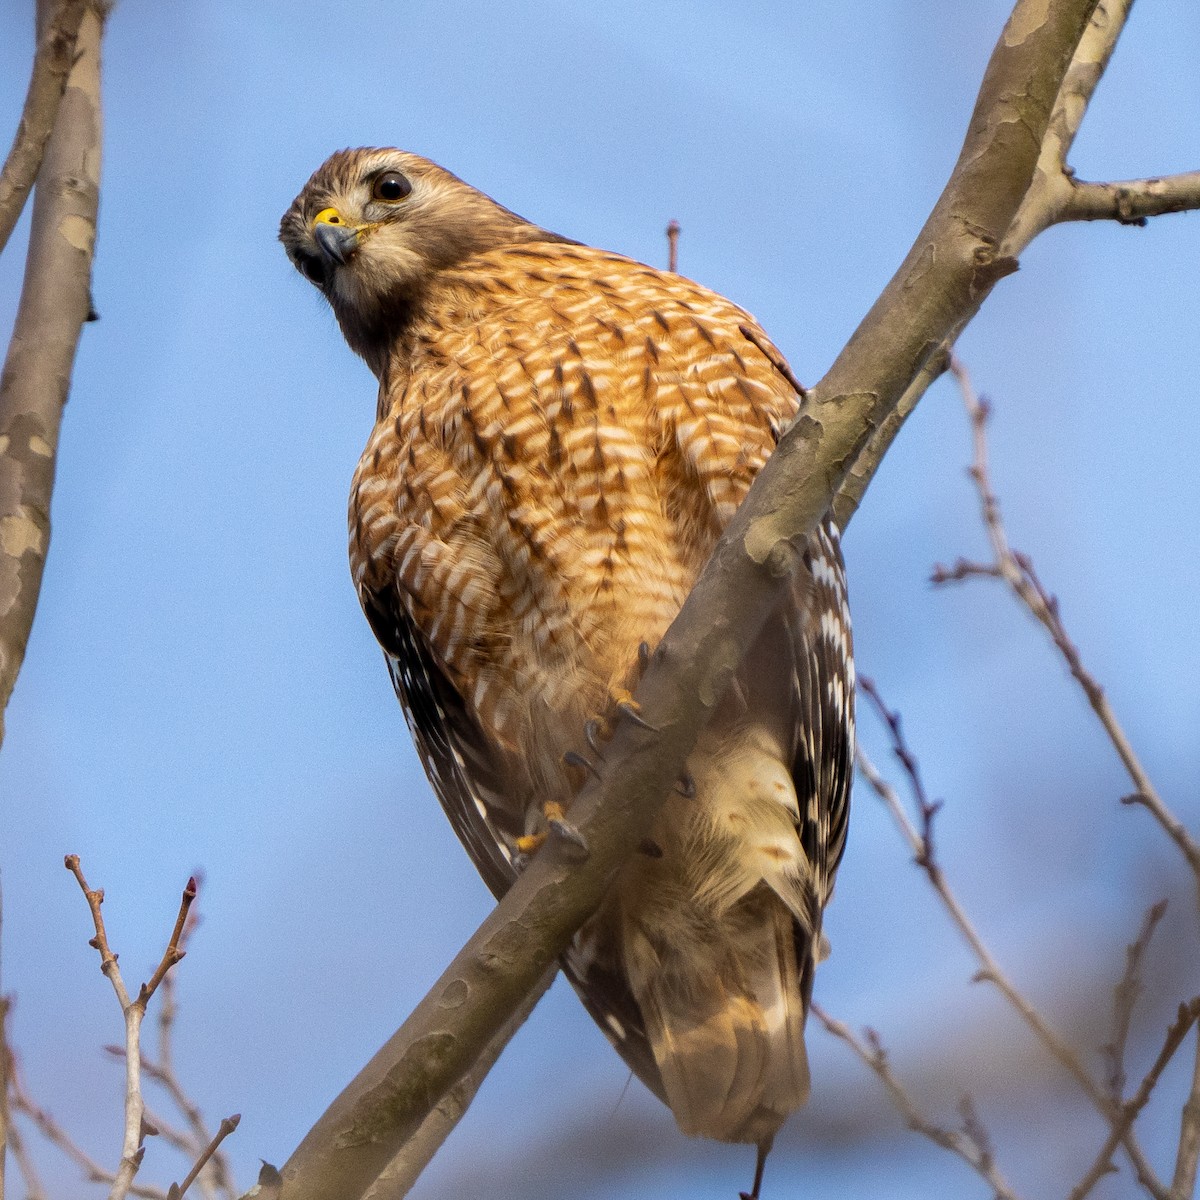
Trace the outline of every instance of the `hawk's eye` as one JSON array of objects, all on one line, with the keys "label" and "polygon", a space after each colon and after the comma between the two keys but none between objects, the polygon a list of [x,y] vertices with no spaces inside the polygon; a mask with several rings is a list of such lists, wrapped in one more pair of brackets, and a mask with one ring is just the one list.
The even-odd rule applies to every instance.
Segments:
[{"label": "hawk's eye", "polygon": [[396,171],[388,171],[375,178],[372,185],[372,199],[388,202],[395,202],[403,199],[409,195],[412,190],[412,185],[409,179],[401,173]]}]

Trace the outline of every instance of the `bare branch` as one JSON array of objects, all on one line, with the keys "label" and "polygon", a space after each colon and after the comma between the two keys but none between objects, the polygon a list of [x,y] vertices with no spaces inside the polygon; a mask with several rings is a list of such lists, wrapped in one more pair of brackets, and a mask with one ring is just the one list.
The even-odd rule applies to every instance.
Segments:
[{"label": "bare branch", "polygon": [[[644,718],[658,733],[620,721],[599,781],[588,781],[569,813],[591,850],[586,863],[576,863],[552,837],[411,1016],[310,1131],[283,1169],[287,1200],[351,1200],[362,1195],[449,1088],[463,1076],[599,903],[614,874],[643,838],[737,665],[760,631],[797,564],[799,540],[814,529],[872,433],[886,421],[946,338],[969,320],[995,284],[1016,265],[997,253],[1032,177],[1055,96],[1097,0],[1019,0],[990,60],[959,162],[915,246],[824,379],[807,396],[801,412],[750,491],[642,678],[636,695]],[[862,488],[874,467],[855,467]]]},{"label": "bare branch", "polygon": [[[1165,1042],[1150,1070],[1131,1099],[1120,1104],[1114,1116],[1108,1138],[1089,1169],[1070,1194],[1069,1200],[1082,1200],[1102,1178],[1113,1170],[1111,1159],[1116,1149],[1149,1099],[1163,1071],[1184,1040],[1188,1032],[1200,1016],[1200,996],[1180,1007],[1175,1021],[1168,1030]],[[1171,1196],[1180,1200],[1189,1200],[1194,1186],[1195,1159],[1192,1158],[1192,1183],[1185,1182],[1182,1191],[1178,1171]]]},{"label": "bare branch", "polygon": [[[997,988],[1055,1060],[1074,1078],[1103,1118],[1111,1122],[1116,1119],[1117,1107],[1102,1087],[1093,1078],[1076,1052],[1055,1032],[1034,1005],[1016,988],[981,938],[949,884],[935,856],[932,837],[933,821],[941,805],[927,801],[915,756],[905,744],[897,714],[890,712],[869,680],[863,690],[881,714],[891,734],[894,749],[908,777],[918,805],[922,827],[919,831],[907,817],[894,792],[872,765],[863,775],[893,814],[914,851],[914,860],[924,871],[949,915],[981,965],[973,981],[991,983]],[[1130,1128],[1125,1129],[1121,1140],[1144,1186],[1159,1200],[1167,1200],[1167,1191],[1159,1180]],[[860,751],[859,762],[868,761]]]},{"label": "bare branch", "polygon": [[678,246],[681,229],[680,223],[675,219],[670,219],[666,231],[668,243],[668,270],[675,273],[678,269]]},{"label": "bare branch", "polygon": [[859,1057],[880,1079],[908,1128],[961,1158],[987,1182],[997,1200],[1016,1200],[1016,1195],[996,1167],[989,1139],[969,1098],[964,1097],[959,1109],[964,1122],[962,1131],[951,1130],[939,1125],[921,1113],[914,1100],[893,1072],[888,1056],[877,1033],[873,1030],[866,1030],[864,1042],[846,1024],[831,1017],[814,1001],[810,1010],[830,1034],[847,1043]]},{"label": "bare branch", "polygon": [[22,296],[0,383],[0,716],[7,707],[25,652],[36,606],[49,542],[49,514],[58,434],[81,328],[91,312],[90,275],[98,202],[100,147],[99,53],[103,19],[90,4],[82,19],[76,43],[77,53],[38,178]]},{"label": "bare branch", "polygon": [[218,1131],[203,1150],[182,1182],[178,1185],[173,1184],[168,1191],[168,1200],[180,1200],[217,1150],[223,1140],[235,1131],[241,1119],[240,1113],[232,1116],[222,1119]]},{"label": "bare branch", "polygon": [[1017,255],[1041,232],[1060,219],[1070,199],[1073,183],[1066,161],[1093,95],[1108,64],[1132,7],[1133,0],[1100,0],[1059,91],[1031,186],[1005,239],[1007,252]]},{"label": "bare branch", "polygon": [[[1019,208],[992,244],[996,262],[1013,264],[1038,234],[1059,221],[1109,219],[1141,225],[1150,216],[1200,207],[1200,172],[1115,183],[1086,183],[1076,180],[1065,160],[1127,19],[1133,0],[1099,0],[1093,9],[1086,31],[1075,47],[1070,67],[1062,76],[1049,121],[1044,125],[1036,164]],[[927,389],[946,369],[950,350],[976,310],[966,306],[937,347],[929,347],[924,361],[892,410],[882,420],[837,494],[833,510],[843,527],[854,513],[872,476],[901,427]]]},{"label": "bare branch", "polygon": [[1150,217],[1200,209],[1200,170],[1167,176],[1103,183],[1071,179],[1071,195],[1057,219],[1061,222],[1072,221],[1112,220],[1122,224],[1144,226]]},{"label": "bare branch", "polygon": [[[157,1029],[158,1052],[156,1061],[143,1054],[142,1069],[145,1075],[164,1089],[187,1123],[189,1147],[187,1152],[193,1158],[213,1139],[199,1107],[186,1091],[175,1069],[173,1050],[173,1030],[178,1011],[177,974],[169,971],[163,978],[158,990]],[[235,1200],[238,1194],[231,1163],[223,1150],[217,1149],[198,1181],[207,1196],[211,1190],[219,1191],[230,1200]],[[185,950],[200,921],[198,907],[193,903],[190,907],[176,943],[179,950]],[[202,875],[198,872],[191,878],[198,891],[202,883]],[[112,1046],[106,1048],[111,1054],[124,1056],[123,1048]]]},{"label": "bare branch", "polygon": [[25,1145],[23,1136],[19,1128],[14,1124],[8,1128],[8,1141],[13,1157],[25,1186],[26,1200],[49,1200],[48,1194],[32,1159]]},{"label": "bare branch", "polygon": [[[100,1165],[78,1146],[47,1110],[35,1104],[29,1095],[19,1071],[14,1069],[10,1089],[13,1111],[28,1118],[43,1136],[73,1161],[89,1182],[114,1185],[118,1176]],[[162,1189],[135,1183],[129,1190],[129,1194],[151,1200],[167,1200],[167,1193]]]},{"label": "bare branch", "polygon": [[[1003,579],[1021,602],[1049,634],[1107,734],[1136,790],[1124,802],[1147,808],[1183,854],[1194,875],[1200,902],[1200,847],[1159,796],[1108,701],[1103,688],[1085,666],[1062,621],[1057,599],[1044,587],[1029,557],[1011,548],[990,477],[986,430],[990,407],[976,395],[967,370],[955,359],[950,364],[971,422],[974,446],[974,461],[969,473],[979,494],[982,518],[996,558],[989,573]],[[964,577],[936,567],[932,577],[936,583]]]},{"label": "bare branch", "polygon": [[[1180,1135],[1171,1195],[1172,1200],[1190,1200],[1194,1196],[1197,1174],[1197,1164],[1200,1157],[1200,1038],[1198,1038],[1195,1056],[1191,1089],[1182,1111],[1180,1121]],[[1184,1011],[1181,1006],[1180,1021],[1184,1018]],[[1196,1012],[1192,1011],[1192,1020],[1196,1020]],[[1193,1011],[1198,1001],[1193,1001],[1192,1005]]]},{"label": "bare branch", "polygon": [[136,998],[131,1000],[119,968],[117,956],[110,947],[102,915],[103,891],[92,889],[87,885],[78,855],[67,855],[64,864],[75,877],[89,904],[96,934],[90,943],[101,954],[101,970],[110,980],[122,1009],[125,1026],[125,1048],[126,1074],[124,1135],[121,1160],[110,1194],[110,1200],[122,1200],[129,1192],[144,1155],[143,1139],[147,1131],[144,1100],[141,1087],[142,1063],[140,1033],[148,1002],[166,974],[184,955],[179,945],[197,889],[195,878],[190,878],[183,892],[179,912],[165,952],[149,983],[141,985]]},{"label": "bare branch", "polygon": [[0,173],[0,253],[4,248],[18,220],[42,163],[45,150],[52,131],[69,74],[74,62],[76,39],[88,0],[60,0],[40,35],[22,113],[11,149]]},{"label": "bare branch", "polygon": [[[9,1019],[11,1011],[11,1000],[0,991],[0,1200],[4,1200],[5,1190],[7,1155],[10,1138],[9,1084],[12,1054],[9,1038]],[[0,897],[0,925],[2,925],[2,897]],[[14,1157],[19,1153],[14,1145]],[[31,1177],[25,1175],[27,1182]],[[20,1167],[19,1155],[17,1160]]]},{"label": "bare branch", "polygon": [[1114,989],[1113,1020],[1113,1037],[1103,1050],[1109,1062],[1108,1085],[1113,1103],[1121,1103],[1126,1083],[1124,1060],[1133,1011],[1142,993],[1141,970],[1144,957],[1157,926],[1166,911],[1167,903],[1165,899],[1153,905],[1148,911],[1135,941],[1127,946],[1125,970]]},{"label": "bare branch", "polygon": [[1200,208],[1200,170],[1169,176],[1110,182],[1087,182],[1077,179],[1066,160],[1093,93],[1102,76],[1130,12],[1134,0],[1101,0],[1060,91],[1033,183],[1009,235],[1009,253],[1016,253],[1041,231],[1056,223],[1108,219],[1124,224],[1144,225],[1150,217]]},{"label": "bare branch", "polygon": [[181,902],[176,921],[166,949],[150,981],[141,986],[137,1002],[144,1008],[170,969],[182,959],[187,952],[180,947],[181,938],[189,912],[197,894],[197,880],[190,876],[182,894]]},{"label": "bare branch", "polygon": [[117,964],[118,956],[111,950],[102,913],[104,894],[103,889],[90,889],[83,874],[79,856],[74,854],[65,856],[64,866],[73,874],[83,893],[90,909],[95,933],[88,943],[100,953],[101,969],[113,986],[123,1010],[129,1007],[131,1002]]}]

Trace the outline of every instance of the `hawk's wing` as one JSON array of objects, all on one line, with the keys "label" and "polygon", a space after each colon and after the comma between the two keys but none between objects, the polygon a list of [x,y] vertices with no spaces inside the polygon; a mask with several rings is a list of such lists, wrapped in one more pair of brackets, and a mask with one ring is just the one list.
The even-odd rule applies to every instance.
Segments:
[{"label": "hawk's wing", "polygon": [[854,670],[844,570],[835,526],[827,519],[810,538],[802,558],[809,578],[798,585],[807,595],[791,605],[777,618],[786,639],[793,675],[792,773],[801,816],[796,832],[813,871],[813,921],[811,937],[797,921],[795,931],[805,1012],[811,999],[814,966],[821,956],[821,915],[832,894],[834,876],[846,846],[854,749]]},{"label": "hawk's wing", "polygon": [[[424,769],[455,832],[493,895],[499,900],[517,878],[512,846],[523,830],[516,827],[502,798],[505,773],[497,754],[411,620],[394,603],[390,605],[381,597],[364,591],[359,595],[372,628],[384,650],[388,669]],[[619,970],[580,957],[571,947],[562,957],[561,967],[590,1014],[634,1072],[660,1097],[666,1098],[637,1004]]]},{"label": "hawk's wing", "polygon": [[423,766],[446,814],[479,873],[498,900],[516,879],[513,844],[521,834],[503,800],[505,773],[492,742],[485,737],[461,696],[433,655],[426,640],[396,602],[389,604],[381,596],[364,593],[359,594],[365,613],[384,651],[390,675]]}]

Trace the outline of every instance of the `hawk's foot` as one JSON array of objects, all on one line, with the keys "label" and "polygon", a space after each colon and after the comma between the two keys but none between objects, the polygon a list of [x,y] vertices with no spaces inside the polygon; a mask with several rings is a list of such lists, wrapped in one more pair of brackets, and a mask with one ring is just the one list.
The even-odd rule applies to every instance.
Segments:
[{"label": "hawk's foot", "polygon": [[516,848],[521,855],[528,856],[539,850],[552,833],[577,851],[582,858],[586,858],[589,852],[586,840],[577,828],[566,819],[565,811],[560,803],[551,801],[543,805],[542,812],[547,825],[546,829],[519,837],[516,841]]}]

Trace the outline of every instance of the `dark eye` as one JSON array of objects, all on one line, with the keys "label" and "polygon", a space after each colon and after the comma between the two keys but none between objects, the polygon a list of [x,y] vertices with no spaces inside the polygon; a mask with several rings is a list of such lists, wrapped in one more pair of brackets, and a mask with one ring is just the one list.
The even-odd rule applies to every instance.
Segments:
[{"label": "dark eye", "polygon": [[326,265],[320,256],[297,252],[294,257],[294,261],[297,268],[309,281],[319,287],[324,287],[326,280]]},{"label": "dark eye", "polygon": [[396,171],[388,171],[376,177],[372,185],[372,199],[388,202],[395,202],[403,199],[409,195],[412,190],[412,185],[409,179],[401,173]]}]

